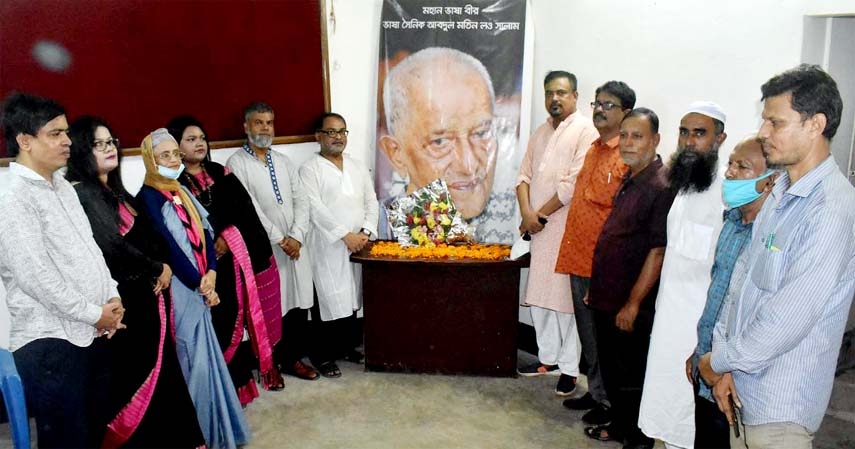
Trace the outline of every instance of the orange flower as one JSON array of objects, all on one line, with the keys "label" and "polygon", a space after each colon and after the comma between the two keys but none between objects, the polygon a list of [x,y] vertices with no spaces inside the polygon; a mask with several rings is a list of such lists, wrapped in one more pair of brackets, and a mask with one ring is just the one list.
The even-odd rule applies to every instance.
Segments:
[{"label": "orange flower", "polygon": [[506,245],[491,245],[483,244],[455,245],[439,244],[432,248],[424,247],[402,247],[397,242],[379,241],[373,244],[370,251],[370,256],[409,259],[443,259],[448,260],[463,259],[486,260],[504,260],[510,256],[510,248]]}]

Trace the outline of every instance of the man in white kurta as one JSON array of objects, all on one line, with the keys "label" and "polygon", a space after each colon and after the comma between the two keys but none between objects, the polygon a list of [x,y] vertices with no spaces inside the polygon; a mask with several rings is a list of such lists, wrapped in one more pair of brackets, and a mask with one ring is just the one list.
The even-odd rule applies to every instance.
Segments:
[{"label": "man in white kurta", "polygon": [[326,113],[319,118],[316,128],[316,138],[320,146],[320,153],[307,161],[300,169],[300,179],[311,208],[311,231],[306,243],[312,255],[312,270],[317,296],[317,306],[319,318],[316,346],[312,359],[324,377],[337,377],[341,375],[335,361],[343,357],[354,362],[362,357],[354,350],[361,342],[354,333],[355,311],[361,308],[361,267],[349,261],[350,254],[361,250],[372,236],[376,236],[379,210],[372,177],[364,164],[344,154],[348,132],[344,118],[336,113]]},{"label": "man in white kurta", "polygon": [[306,379],[318,379],[318,373],[300,360],[307,355],[307,327],[308,313],[313,301],[310,251],[304,248],[309,227],[309,216],[308,201],[301,189],[297,168],[285,155],[271,149],[274,132],[274,110],[264,103],[253,103],[245,111],[245,131],[248,139],[244,146],[228,159],[226,165],[239,179],[251,196],[257,213],[268,235],[279,272],[280,282],[283,337],[275,349],[275,358],[282,371]]},{"label": "man in white kurta", "polygon": [[577,81],[574,75],[564,71],[554,71],[547,74],[544,83],[546,108],[550,116],[532,135],[519,171],[516,189],[522,217],[520,233],[528,233],[531,239],[531,260],[524,301],[530,308],[538,345],[538,363],[518,369],[522,376],[558,375],[559,379],[555,392],[560,396],[568,396],[575,390],[581,348],[575,323],[569,276],[554,272],[571,198],[574,190],[576,178],[583,165],[587,151],[599,135],[591,119],[578,112],[576,108],[578,93],[576,87]]},{"label": "man in white kurta", "polygon": [[718,161],[718,149],[727,136],[724,132],[725,114],[719,106],[711,102],[693,102],[682,119],[679,130],[678,150],[672,156],[669,176],[671,188],[679,191],[669,212],[667,223],[667,245],[662,270],[649,351],[638,425],[647,436],[663,440],[667,447],[691,448],[694,444],[694,389],[685,376],[685,360],[697,343],[697,323],[705,305],[717,239],[723,225],[723,204],[721,199],[722,165]]}]

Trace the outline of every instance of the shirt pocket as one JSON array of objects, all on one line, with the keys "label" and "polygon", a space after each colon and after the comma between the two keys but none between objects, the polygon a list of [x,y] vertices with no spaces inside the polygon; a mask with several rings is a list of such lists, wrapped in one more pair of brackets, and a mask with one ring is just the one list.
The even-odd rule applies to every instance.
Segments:
[{"label": "shirt pocket", "polygon": [[709,258],[715,230],[713,226],[693,222],[689,222],[679,228],[674,248],[679,254],[689,259],[701,261]]},{"label": "shirt pocket", "polygon": [[751,275],[751,279],[755,286],[762,290],[770,292],[774,292],[779,289],[783,275],[783,270],[785,258],[785,253],[782,251],[763,248],[762,253],[758,258]]}]

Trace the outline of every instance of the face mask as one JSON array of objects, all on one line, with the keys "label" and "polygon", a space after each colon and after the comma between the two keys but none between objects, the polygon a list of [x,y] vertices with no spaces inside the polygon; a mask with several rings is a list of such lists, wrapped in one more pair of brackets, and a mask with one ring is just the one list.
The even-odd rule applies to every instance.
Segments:
[{"label": "face mask", "polygon": [[735,208],[752,202],[761,196],[763,192],[757,193],[756,188],[757,182],[772,175],[774,172],[770,171],[759,177],[751,179],[734,180],[724,179],[722,187],[722,197],[725,204],[730,208]]},{"label": "face mask", "polygon": [[167,178],[174,180],[178,179],[178,178],[184,170],[186,168],[182,162],[181,165],[176,169],[174,169],[159,165],[157,167],[159,174]]}]

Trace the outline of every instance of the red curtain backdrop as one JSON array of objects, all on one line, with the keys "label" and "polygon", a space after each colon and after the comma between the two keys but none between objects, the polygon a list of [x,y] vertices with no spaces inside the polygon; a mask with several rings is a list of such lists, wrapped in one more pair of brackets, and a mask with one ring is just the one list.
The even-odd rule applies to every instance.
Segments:
[{"label": "red curtain backdrop", "polygon": [[[205,124],[211,141],[244,138],[242,110],[251,101],[267,101],[276,111],[276,135],[311,135],[313,119],[324,110],[324,82],[321,37],[320,0],[286,0],[264,1],[217,0],[198,1],[174,0],[5,0],[0,1],[0,97],[15,90],[54,98],[66,107],[70,119],[86,114],[102,116],[111,124],[123,147],[137,147],[145,135],[178,114],[193,114]],[[37,55],[38,42],[48,42],[47,51]],[[5,139],[0,146],[0,156],[5,155]]]}]

